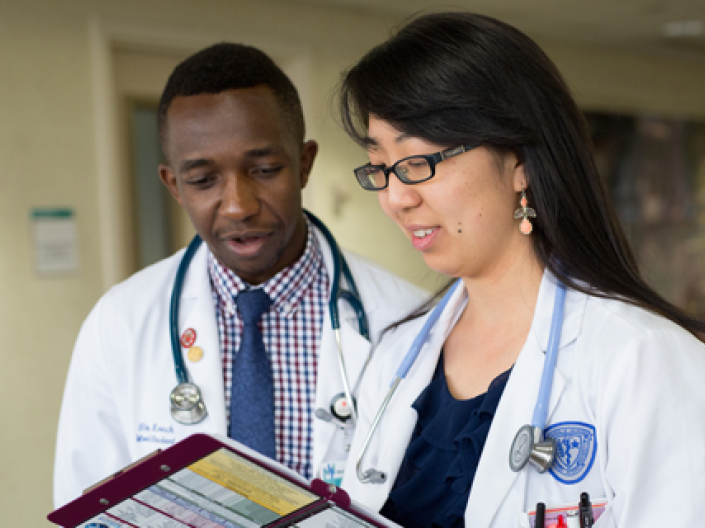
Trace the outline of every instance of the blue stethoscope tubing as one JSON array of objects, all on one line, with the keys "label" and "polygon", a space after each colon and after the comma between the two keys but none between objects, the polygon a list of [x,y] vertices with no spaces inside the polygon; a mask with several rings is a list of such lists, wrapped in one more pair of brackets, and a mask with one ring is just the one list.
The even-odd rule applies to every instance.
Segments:
[{"label": "blue stethoscope tubing", "polygon": [[175,276],[170,303],[169,322],[169,329],[176,376],[179,384],[189,383],[189,378],[181,352],[178,327],[180,298],[183,290],[183,285],[188,268],[194,256],[201,244],[202,240],[199,235],[195,235],[183,255]]},{"label": "blue stethoscope tubing", "polygon": [[[385,473],[372,468],[363,471],[361,467],[363,459],[372,437],[396,390],[415,362],[437,321],[462,281],[458,279],[449,289],[434,308],[410,347],[397,370],[389,389],[372,423],[363,443],[356,465],[357,476],[361,483],[367,483],[380,484],[386,481]],[[532,420],[532,426],[543,430],[546,424],[551,390],[557,359],[563,320],[566,292],[566,286],[558,282],[555,298],[548,346],[544,363],[538,396]]]},{"label": "blue stethoscope tubing", "polygon": [[544,428],[547,422],[550,396],[558,354],[558,350],[562,331],[566,293],[566,287],[559,281],[554,299],[554,304],[548,344],[537,401],[533,412],[532,423],[532,427]]},{"label": "blue stethoscope tubing", "polygon": [[[349,383],[342,350],[342,345],[340,333],[340,315],[338,305],[339,300],[345,300],[356,314],[359,333],[369,341],[369,323],[362,303],[360,294],[348,265],[339,247],[331,233],[318,218],[308,211],[304,211],[308,218],[318,230],[322,233],[330,248],[333,261],[333,269],[331,285],[331,292],[328,307],[331,325],[335,334],[339,355],[339,365],[347,399],[350,404],[354,424],[356,420],[356,410]],[[202,241],[197,234],[190,243],[181,259],[174,281],[170,303],[169,320],[169,330],[176,377],[179,386],[191,384],[181,351],[178,322],[180,299],[186,274],[190,264]],[[342,290],[341,285],[341,277],[348,285],[348,290]],[[188,424],[197,423],[205,417],[205,412],[199,421],[188,422]]]}]

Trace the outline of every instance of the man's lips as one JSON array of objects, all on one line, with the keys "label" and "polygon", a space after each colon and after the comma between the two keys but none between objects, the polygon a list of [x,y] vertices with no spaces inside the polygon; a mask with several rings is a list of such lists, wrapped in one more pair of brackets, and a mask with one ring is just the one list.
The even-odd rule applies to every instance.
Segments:
[{"label": "man's lips", "polygon": [[249,232],[248,233],[236,234],[232,234],[222,238],[230,250],[244,257],[251,257],[256,255],[263,247],[271,235],[269,232],[257,232],[253,233]]}]

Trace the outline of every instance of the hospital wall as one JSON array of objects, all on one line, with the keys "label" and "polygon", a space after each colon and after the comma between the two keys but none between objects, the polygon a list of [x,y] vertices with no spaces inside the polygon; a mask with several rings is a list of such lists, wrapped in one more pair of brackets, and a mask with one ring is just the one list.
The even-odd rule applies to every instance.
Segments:
[{"label": "hospital wall", "polygon": [[[322,149],[305,198],[306,204],[323,218],[344,245],[404,274],[409,279],[431,289],[439,282],[400,233],[380,214],[374,195],[358,189],[349,169],[364,161],[364,155],[345,138],[331,117],[331,94],[341,71],[386,34],[395,19],[334,9],[296,6],[293,2],[218,0],[115,0],[29,0],[21,2],[0,0],[0,289],[0,441],[0,526],[47,527],[46,515],[51,509],[51,483],[55,434],[63,386],[75,337],[85,316],[101,294],[130,271],[128,250],[131,234],[124,124],[119,105],[125,104],[115,78],[136,87],[143,78],[138,71],[119,71],[118,53],[182,55],[214,41],[228,39],[256,44],[281,60],[301,87],[310,137],[318,138]],[[540,41],[562,69],[582,106],[593,109],[648,112],[705,119],[705,69],[702,61]],[[67,276],[41,276],[35,271],[30,211],[35,207],[71,207],[77,223],[80,268]],[[144,94],[134,87],[133,97],[154,98],[154,81],[145,82]]]}]

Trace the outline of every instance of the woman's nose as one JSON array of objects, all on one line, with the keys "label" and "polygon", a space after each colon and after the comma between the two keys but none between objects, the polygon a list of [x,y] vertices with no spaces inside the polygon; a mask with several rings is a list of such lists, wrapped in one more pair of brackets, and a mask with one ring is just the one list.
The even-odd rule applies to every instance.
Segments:
[{"label": "woman's nose", "polygon": [[403,183],[394,173],[390,173],[387,187],[383,192],[388,206],[393,212],[398,212],[418,206],[421,202],[421,197],[415,186]]}]

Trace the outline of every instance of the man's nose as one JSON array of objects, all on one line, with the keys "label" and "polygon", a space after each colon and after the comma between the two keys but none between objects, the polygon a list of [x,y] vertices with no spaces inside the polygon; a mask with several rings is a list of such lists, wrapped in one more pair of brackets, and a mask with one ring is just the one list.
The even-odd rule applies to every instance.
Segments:
[{"label": "man's nose", "polygon": [[239,221],[244,220],[258,213],[260,206],[256,184],[251,179],[244,175],[234,173],[226,175],[221,202],[220,213],[234,220]]}]

